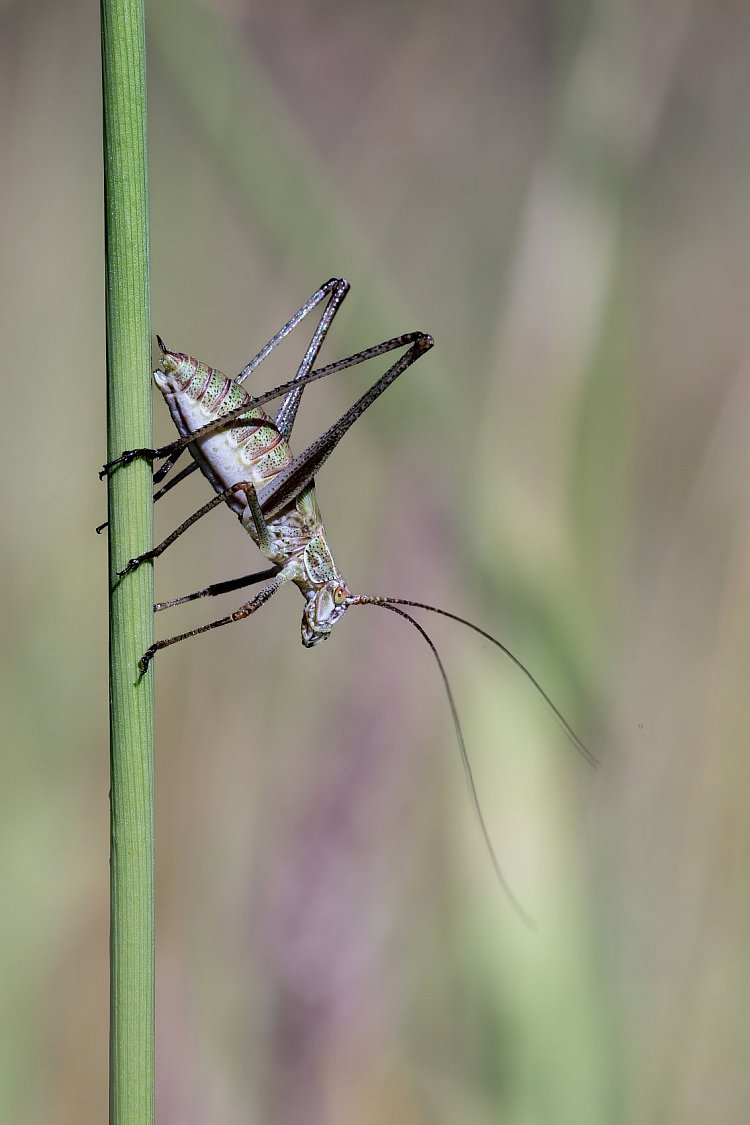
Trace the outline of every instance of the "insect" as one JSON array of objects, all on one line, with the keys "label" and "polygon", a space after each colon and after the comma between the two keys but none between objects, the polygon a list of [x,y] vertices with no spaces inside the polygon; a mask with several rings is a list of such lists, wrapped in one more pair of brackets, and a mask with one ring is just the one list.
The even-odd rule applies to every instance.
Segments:
[{"label": "insect", "polygon": [[[185,354],[171,350],[157,336],[162,360],[153,374],[181,437],[161,448],[128,450],[104,466],[101,477],[136,458],[164,461],[153,477],[160,485],[187,447],[194,461],[155,493],[156,500],[199,467],[217,494],[156,547],[128,561],[119,574],[120,579],[144,563],[161,555],[178,537],[217,505],[228,504],[270,564],[268,568],[154,605],[156,611],[264,582],[259,591],[233,612],[194,629],[155,642],[142,656],[138,666],[143,674],[157,651],[197,635],[250,617],[288,582],[297,586],[304,598],[301,632],[303,645],[310,648],[329,638],[336,623],[354,606],[375,605],[399,615],[417,630],[431,650],[445,687],[473,807],[498,878],[519,914],[529,922],[500,869],[480,807],[452,689],[435,644],[420,623],[403,606],[446,616],[479,634],[502,651],[531,682],[580,753],[593,765],[597,762],[526,667],[504,644],[474,623],[441,608],[405,598],[353,593],[341,575],[329,546],[316,495],[314,477],[352,425],[397,378],[433,346],[432,337],[419,331],[401,335],[317,369],[314,365],[330,326],[349,290],[348,282],[334,278],[323,284],[234,379]],[[339,419],[301,453],[293,456],[289,443],[304,388],[312,382],[400,349],[406,350]],[[285,336],[325,300],[326,305],[293,380],[252,398],[242,385]],[[283,400],[273,419],[263,410],[265,404],[279,398]]]}]

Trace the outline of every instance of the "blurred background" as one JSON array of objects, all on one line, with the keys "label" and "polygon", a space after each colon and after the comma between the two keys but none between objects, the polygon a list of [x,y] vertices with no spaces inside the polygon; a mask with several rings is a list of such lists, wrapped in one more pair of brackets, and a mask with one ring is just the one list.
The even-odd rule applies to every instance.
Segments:
[{"label": "blurred background", "polygon": [[[337,560],[352,589],[431,600],[489,628],[526,662],[603,764],[592,772],[514,667],[481,639],[435,616],[425,621],[451,675],[487,823],[508,880],[539,928],[530,935],[497,885],[471,810],[439,673],[419,636],[391,613],[350,612],[328,645],[305,652],[298,641],[302,599],[289,588],[254,620],[171,649],[157,658],[157,1033],[159,1125],[450,1123],[679,1125],[744,1122],[750,1097],[748,728],[750,320],[750,9],[740,1],[465,0],[455,3],[294,0],[275,6],[239,0],[153,0],[148,4],[153,325],[170,344],[234,374],[325,278],[345,275],[353,288],[323,352],[328,361],[412,328],[433,332],[437,344],[354,428],[318,477],[318,495]],[[22,1125],[95,1125],[107,1115],[108,781],[106,542],[93,529],[105,516],[105,404],[99,11],[81,0],[0,1],[1,309],[3,352],[2,691],[5,740],[0,779],[0,1119]],[[156,567],[156,595],[164,599],[252,569],[260,556],[225,509],[197,525]],[[381,362],[308,389],[295,434],[295,449],[318,434],[384,369]],[[195,476],[156,508],[160,538],[208,496]],[[258,373],[257,388],[289,378],[307,342],[303,328]],[[209,620],[217,607],[204,602],[159,618],[158,636]],[[167,440],[171,422],[155,400],[156,434]]]}]

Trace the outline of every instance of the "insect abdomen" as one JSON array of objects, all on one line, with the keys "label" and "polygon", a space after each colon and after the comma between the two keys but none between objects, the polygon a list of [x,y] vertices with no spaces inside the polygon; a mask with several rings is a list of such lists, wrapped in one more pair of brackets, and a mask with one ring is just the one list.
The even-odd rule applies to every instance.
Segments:
[{"label": "insect abdomen", "polygon": [[[271,420],[261,406],[253,406],[251,396],[233,379],[228,379],[222,372],[193,359],[191,376],[183,392],[200,407],[201,424],[206,424],[247,404],[249,408],[238,424],[218,434],[228,446],[236,450],[237,468],[242,473],[238,479],[243,479],[248,469],[255,484],[263,484],[289,465],[291,454],[287,443],[272,425],[263,425]],[[215,443],[214,435],[200,444]],[[191,430],[197,430],[199,425],[190,425]]]},{"label": "insect abdomen", "polygon": [[252,399],[240,385],[217,370],[187,356],[171,353],[170,358],[175,364],[175,370],[168,373],[157,371],[155,377],[166,398],[175,422],[182,434],[192,433],[208,423],[247,404],[249,408],[237,424],[205,438],[194,446],[194,457],[218,492],[241,480],[251,480],[259,487],[271,480],[292,461],[292,455],[286,442],[274,427],[264,409],[252,405]]}]

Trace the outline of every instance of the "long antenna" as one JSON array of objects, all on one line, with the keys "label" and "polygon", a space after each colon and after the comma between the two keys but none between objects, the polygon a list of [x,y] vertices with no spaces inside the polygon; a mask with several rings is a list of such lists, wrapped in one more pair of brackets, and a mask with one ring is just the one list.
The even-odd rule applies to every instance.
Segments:
[{"label": "long antenna", "polygon": [[568,739],[578,752],[594,767],[599,766],[599,761],[578,736],[537,680],[519,658],[503,643],[480,627],[461,616],[432,605],[402,598],[378,595],[359,599],[365,602],[386,606],[403,605],[423,609],[453,620],[472,630],[494,645],[525,675],[561,726]]},{"label": "long antenna", "polygon": [[392,599],[371,598],[357,595],[352,604],[370,604],[390,610],[406,620],[417,630],[431,650],[443,681],[451,712],[472,805],[497,878],[515,911],[523,923],[531,930],[536,930],[536,924],[518,900],[501,868],[492,843],[481,808],[456,704],[444,666],[434,643],[421,625],[409,614],[391,603]]}]

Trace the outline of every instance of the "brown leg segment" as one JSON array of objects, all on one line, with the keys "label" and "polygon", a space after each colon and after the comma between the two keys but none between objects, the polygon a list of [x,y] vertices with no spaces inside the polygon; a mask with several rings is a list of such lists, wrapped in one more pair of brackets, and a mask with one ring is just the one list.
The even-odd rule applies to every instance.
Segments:
[{"label": "brown leg segment", "polygon": [[251,615],[265,603],[291,576],[282,571],[252,599],[242,605],[231,614],[194,629],[157,642],[150,646],[140,660],[138,665],[140,673],[144,674],[157,651],[184,640],[219,627],[243,620]]}]

